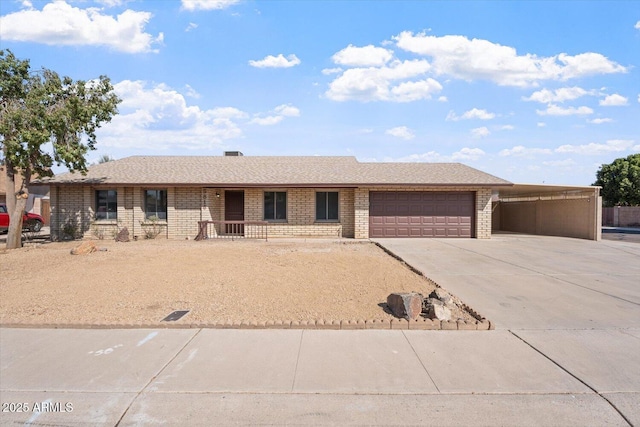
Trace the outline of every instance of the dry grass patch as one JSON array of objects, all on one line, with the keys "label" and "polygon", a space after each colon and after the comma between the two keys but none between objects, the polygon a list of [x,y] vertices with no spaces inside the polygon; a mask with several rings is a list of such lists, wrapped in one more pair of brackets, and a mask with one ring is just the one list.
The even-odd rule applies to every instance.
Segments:
[{"label": "dry grass patch", "polygon": [[[435,288],[428,280],[414,273],[371,243],[343,243],[315,241],[208,241],[204,242],[153,240],[124,243],[98,241],[107,251],[81,256],[70,256],[69,251],[78,242],[56,243],[10,251],[0,251],[0,322],[4,324],[15,323],[155,323],[174,310],[191,310],[180,323],[207,323],[230,320],[234,321],[305,320],[391,319],[380,306],[390,293],[415,291],[427,295]],[[457,313],[457,317],[472,320],[468,313]]]}]

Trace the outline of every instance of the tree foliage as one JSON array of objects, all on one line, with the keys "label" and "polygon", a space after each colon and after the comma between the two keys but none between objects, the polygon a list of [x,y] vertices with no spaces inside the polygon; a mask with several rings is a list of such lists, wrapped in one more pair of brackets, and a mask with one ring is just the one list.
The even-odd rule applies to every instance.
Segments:
[{"label": "tree foliage", "polygon": [[[7,248],[22,246],[20,237],[22,217],[29,185],[33,176],[45,177],[52,176],[51,168],[54,163],[65,166],[71,171],[86,172],[87,165],[85,157],[88,151],[95,149],[97,129],[104,123],[108,123],[117,112],[117,106],[120,100],[115,94],[109,79],[106,75],[90,81],[74,80],[69,77],[61,77],[55,72],[45,68],[31,72],[29,60],[20,60],[9,50],[0,50],[0,140],[7,178],[7,205],[10,215],[10,224]],[[19,189],[15,186],[15,174],[21,174],[25,180]]]},{"label": "tree foliage", "polygon": [[603,164],[597,172],[595,185],[602,187],[601,193],[604,206],[640,206],[640,153],[630,155],[625,158],[619,158],[615,160],[610,164]]},{"label": "tree foliage", "polygon": [[100,164],[110,162],[115,160],[116,159],[107,154],[102,154],[98,160],[98,164]]}]

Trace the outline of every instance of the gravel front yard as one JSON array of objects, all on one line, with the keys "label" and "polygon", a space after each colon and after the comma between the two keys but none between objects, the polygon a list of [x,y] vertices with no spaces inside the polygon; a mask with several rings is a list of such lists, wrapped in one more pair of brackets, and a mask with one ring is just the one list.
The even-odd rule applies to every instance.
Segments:
[{"label": "gravel front yard", "polygon": [[[372,243],[313,241],[183,241],[153,240],[122,243],[106,240],[95,242],[108,251],[76,256],[70,255],[70,250],[80,242],[52,243],[10,251],[0,249],[0,324],[20,323],[47,324],[64,322],[121,324],[132,323],[155,324],[174,310],[191,310],[179,323],[210,323],[222,321],[288,321],[390,319],[383,306],[389,293],[417,291],[426,296],[435,288],[428,280],[414,273]],[[455,312],[452,319],[473,320],[467,312]]]}]

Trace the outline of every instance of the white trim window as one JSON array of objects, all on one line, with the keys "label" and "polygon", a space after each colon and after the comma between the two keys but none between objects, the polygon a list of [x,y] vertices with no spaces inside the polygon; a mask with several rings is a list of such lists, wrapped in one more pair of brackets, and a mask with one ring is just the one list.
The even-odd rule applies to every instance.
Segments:
[{"label": "white trim window", "polygon": [[96,200],[96,207],[95,216],[96,220],[117,220],[117,190],[96,190],[95,194]]},{"label": "white trim window", "polygon": [[145,204],[145,219],[150,219],[155,218],[163,221],[167,220],[167,190],[161,189],[147,189],[144,194]]},{"label": "white trim window", "polygon": [[339,219],[339,192],[335,191],[318,191],[316,194],[316,221],[337,222]]},{"label": "white trim window", "polygon": [[284,191],[264,191],[264,219],[270,221],[287,221],[287,193]]}]

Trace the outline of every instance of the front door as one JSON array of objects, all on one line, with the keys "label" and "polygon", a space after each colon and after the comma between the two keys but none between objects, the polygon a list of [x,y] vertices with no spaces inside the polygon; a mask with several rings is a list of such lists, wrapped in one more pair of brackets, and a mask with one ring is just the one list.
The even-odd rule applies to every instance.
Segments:
[{"label": "front door", "polygon": [[[244,191],[225,191],[225,221],[244,221]],[[225,224],[225,233],[229,235],[233,235],[244,236],[244,224]]]}]

